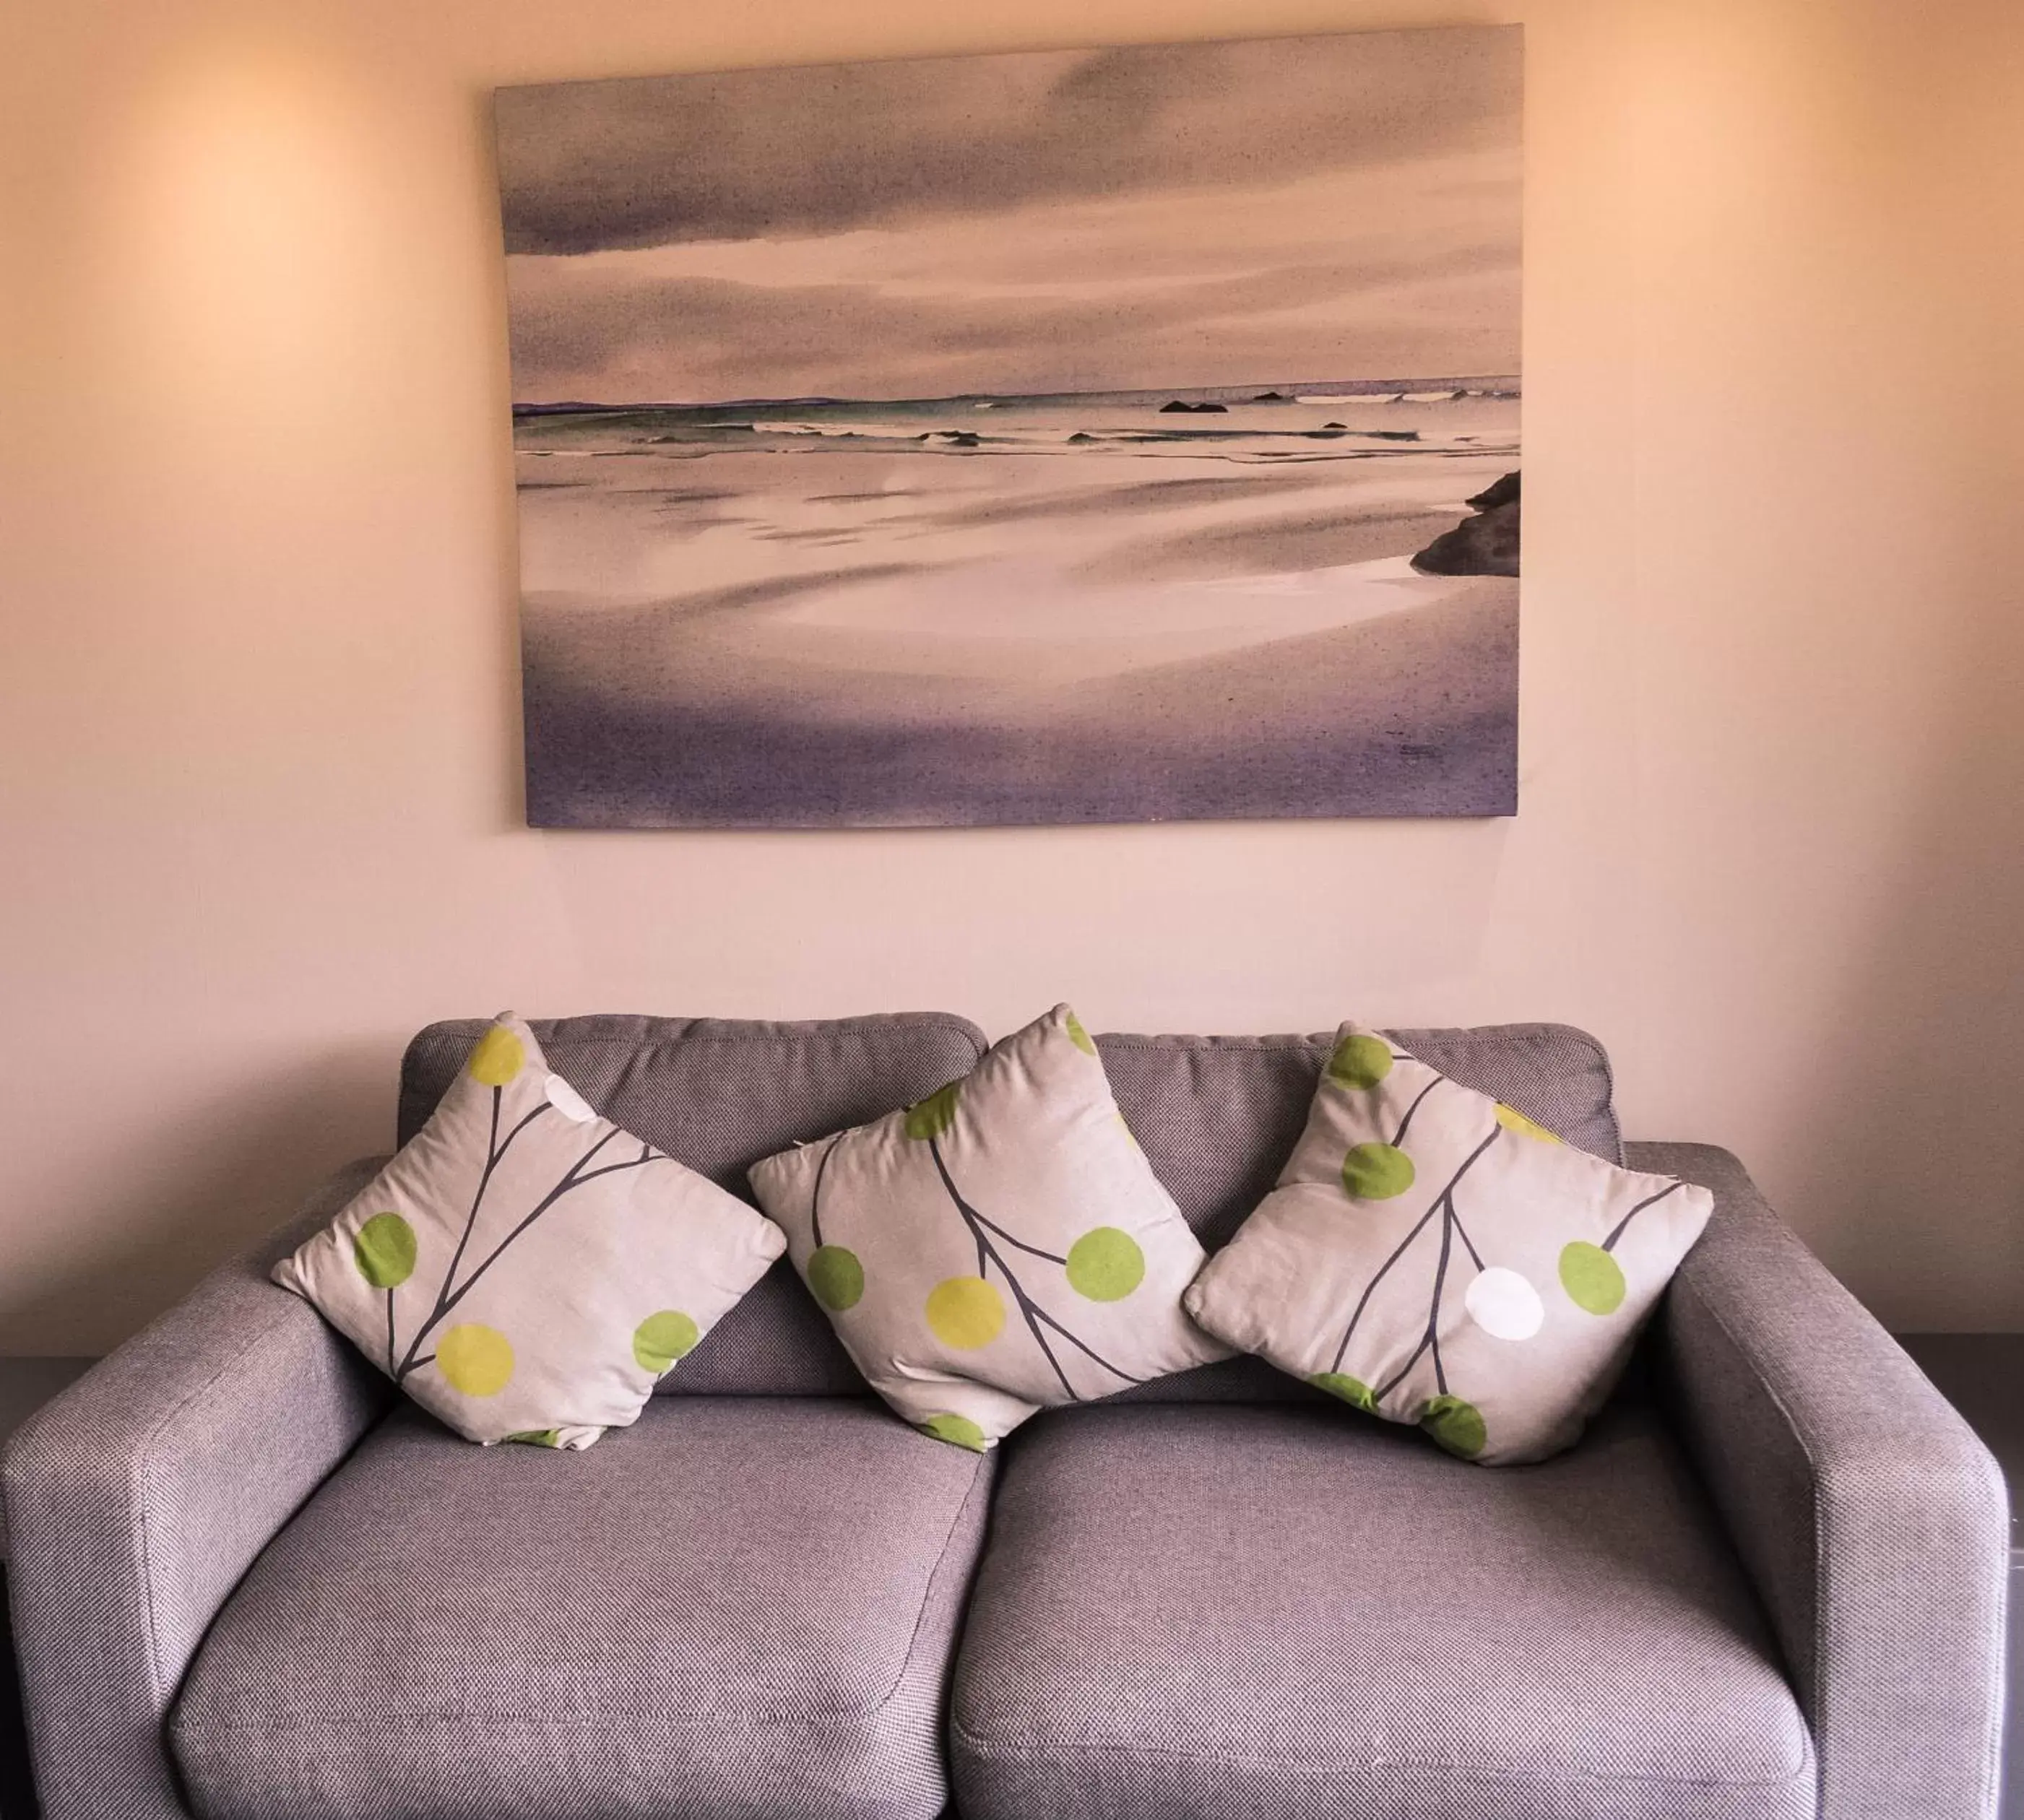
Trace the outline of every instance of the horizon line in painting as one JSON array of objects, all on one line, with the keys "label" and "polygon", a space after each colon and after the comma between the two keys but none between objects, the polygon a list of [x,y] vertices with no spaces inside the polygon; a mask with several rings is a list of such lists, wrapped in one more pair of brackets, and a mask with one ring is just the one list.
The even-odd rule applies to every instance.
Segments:
[{"label": "horizon line in painting", "polygon": [[552,827],[885,827],[1300,817],[1508,815],[1516,809],[1519,488],[1519,28],[1502,26],[854,64],[504,89],[496,97],[513,363],[528,820]]}]

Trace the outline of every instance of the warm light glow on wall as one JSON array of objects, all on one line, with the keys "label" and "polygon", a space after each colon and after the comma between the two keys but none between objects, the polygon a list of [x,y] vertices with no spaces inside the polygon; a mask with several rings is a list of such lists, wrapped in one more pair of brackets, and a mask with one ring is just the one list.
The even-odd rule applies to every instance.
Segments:
[{"label": "warm light glow on wall", "polygon": [[344,358],[385,275],[374,268],[376,195],[363,123],[371,116],[326,57],[320,61],[303,49],[229,42],[182,51],[166,60],[146,82],[121,149],[124,180],[114,190],[131,264],[100,275],[102,316],[162,405],[224,412],[238,423],[295,412],[306,401],[342,394]]}]

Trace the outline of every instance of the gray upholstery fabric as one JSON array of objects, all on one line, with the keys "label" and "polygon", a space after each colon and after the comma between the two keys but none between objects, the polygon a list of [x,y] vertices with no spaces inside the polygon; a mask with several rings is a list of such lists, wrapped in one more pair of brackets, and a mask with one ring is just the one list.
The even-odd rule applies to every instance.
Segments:
[{"label": "gray upholstery fabric", "polygon": [[[1105,1035],[1095,1039],[1121,1110],[1155,1170],[1207,1247],[1219,1247],[1271,1187],[1303,1129],[1322,1068],[1333,1047],[1334,1035],[1218,1038]],[[1391,1032],[1402,1045],[1455,1079],[1506,1101],[1572,1143],[1620,1163],[1608,1060],[1593,1038],[1561,1026],[1524,1025],[1480,1029]]]},{"label": "gray upholstery fabric", "polygon": [[1974,1820],[1995,1812],[2008,1536],[2005,1489],[1996,1462],[1907,1356],[1770,1210],[1732,1155],[1703,1145],[1634,1144],[1633,1165],[1707,1184],[1718,1196],[1714,1217],[1671,1287],[1661,1317],[1660,1351],[1672,1411],[1776,1627],[1817,1738],[1824,1820]]},{"label": "gray upholstery fabric", "polygon": [[348,1169],[313,1197],[298,1220],[205,1280],[175,1308],[97,1366],[14,1434],[1,1472],[10,1534],[9,1576],[35,1769],[46,1820],[164,1820],[182,1813],[163,1749],[161,1719],[206,1628],[248,1563],[392,1399],[392,1388],[302,1301],[268,1281],[267,1268],[351,1198],[378,1166],[376,1161]]},{"label": "gray upholstery fabric", "polygon": [[1613,1071],[1606,1051],[1598,1039],[1578,1028],[1556,1024],[1532,1023],[1472,1027],[1401,1028],[1389,1032],[1403,1047],[1452,1078],[1509,1104],[1573,1144],[1621,1165],[1622,1144],[1613,1099]]},{"label": "gray upholstery fabric", "polygon": [[1688,1469],[1646,1408],[1606,1414],[1579,1448],[1539,1467],[1490,1472],[1458,1464],[1418,1437],[1336,1409],[1196,1407],[1079,1409],[1044,1414],[1007,1444],[989,1547],[971,1602],[952,1701],[952,1769],[965,1820],[1796,1820],[1814,1814],[1814,1767],[1806,1729],[1747,1585]]},{"label": "gray upholstery fabric", "polygon": [[[1321,1071],[1335,1043],[1329,1035],[1253,1038],[1102,1035],[1095,1039],[1122,1112],[1161,1181],[1208,1249],[1219,1248],[1271,1188],[1303,1129]],[[1608,1058],[1595,1038],[1564,1025],[1525,1024],[1466,1029],[1400,1029],[1390,1033],[1406,1048],[1458,1081],[1509,1103],[1571,1142],[1614,1162],[1622,1162]],[[1110,1401],[1322,1401],[1322,1395],[1254,1358],[1236,1358],[1122,1391]]]},{"label": "gray upholstery fabric", "polygon": [[640,1422],[580,1455],[469,1445],[405,1406],[374,1434],[263,1555],[205,1640],[172,1719],[171,1738],[197,1815],[211,1820],[929,1820],[948,1799],[940,1735],[941,1701],[962,1599],[983,1533],[992,1461],[925,1439],[867,1401],[695,1397],[651,1402]]},{"label": "gray upholstery fabric", "polygon": [[[750,1201],[745,1170],[763,1155],[874,1118],[919,1098],[972,1068],[985,1047],[981,1031],[964,1020],[937,1013],[906,1013],[794,1024],[603,1015],[531,1022],[549,1064],[606,1116]],[[659,1394],[858,1394],[865,1385],[784,1258],[658,1386]],[[402,1063],[398,1137],[404,1144],[427,1118],[488,1020],[432,1024],[413,1038]]]}]

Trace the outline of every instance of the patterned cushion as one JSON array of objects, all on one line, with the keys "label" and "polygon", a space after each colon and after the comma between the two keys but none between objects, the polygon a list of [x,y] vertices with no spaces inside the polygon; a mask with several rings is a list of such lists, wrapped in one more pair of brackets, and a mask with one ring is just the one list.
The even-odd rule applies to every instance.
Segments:
[{"label": "patterned cushion", "polygon": [[[1101,1035],[1095,1038],[1121,1111],[1182,1212],[1211,1251],[1224,1243],[1272,1187],[1301,1132],[1334,1036],[1236,1037]],[[1594,1038],[1565,1025],[1520,1025],[1395,1031],[1395,1038],[1457,1080],[1513,1105],[1571,1143],[1615,1163],[1622,1161],[1608,1058]],[[1119,1392],[1120,1401],[1307,1401],[1323,1395],[1255,1357],[1243,1356]]]},{"label": "patterned cushion", "polygon": [[[798,1023],[596,1015],[530,1023],[550,1061],[599,1111],[741,1197],[750,1197],[745,1174],[752,1163],[789,1144],[867,1120],[923,1097],[972,1067],[985,1047],[981,1032],[966,1020],[937,1013],[904,1013]],[[865,1385],[825,1320],[783,1260],[656,1388],[661,1394],[862,1394]],[[411,1042],[402,1064],[399,1135],[409,1137],[437,1104],[484,1023],[462,1020],[428,1026]]]},{"label": "patterned cushion", "polygon": [[761,1203],[787,1231],[790,1256],[867,1379],[901,1416],[939,1439],[981,1450],[1044,1405],[1093,1399],[1224,1355],[1182,1312],[1179,1298],[1204,1254],[1121,1119],[1094,1043],[1066,1005],[996,1045],[972,1071],[906,1110],[755,1164],[750,1178]]},{"label": "patterned cushion", "polygon": [[983,1537],[992,1463],[918,1441],[867,1400],[688,1398],[654,1402],[636,1424],[581,1455],[467,1448],[405,1407],[369,1437],[258,1559],[209,1631],[171,1714],[169,1742],[203,1820],[932,1820],[948,1800],[940,1719],[963,1594]]},{"label": "patterned cushion", "polygon": [[468,1439],[535,1441],[578,1449],[634,1419],[656,1383],[765,1273],[785,1247],[779,1229],[679,1161],[596,1115],[561,1074],[551,1071],[528,1027],[508,1013],[486,1028],[426,1125],[329,1224],[273,1267],[273,1280],[310,1300],[405,1391]]},{"label": "patterned cushion", "polygon": [[1222,1820],[1813,1820],[1817,1775],[1806,1726],[1736,1560],[1685,1464],[1648,1408],[1613,1409],[1579,1450],[1523,1473],[1465,1473],[1406,1433],[1317,1409],[1195,1407],[1063,1410],[1040,1415],[1006,1448],[987,1552],[967,1613],[952,1704],[952,1767],[963,1820],[1151,1816]]},{"label": "patterned cushion", "polygon": [[1450,1452],[1486,1464],[1535,1461],[1572,1444],[1627,1364],[1642,1322],[1709,1218],[1713,1199],[1703,1187],[1625,1170],[1571,1147],[1516,1109],[1453,1081],[1377,1033],[1345,1024],[1314,1097],[1306,1129],[1274,1188],[1189,1289],[1186,1305],[1203,1325],[1226,1340],[1386,1420],[1417,1423]]}]

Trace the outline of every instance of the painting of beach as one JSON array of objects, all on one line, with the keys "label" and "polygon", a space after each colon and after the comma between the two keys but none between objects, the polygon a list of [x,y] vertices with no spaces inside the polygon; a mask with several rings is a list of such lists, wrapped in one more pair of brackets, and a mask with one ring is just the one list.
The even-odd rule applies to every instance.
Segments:
[{"label": "painting of beach", "polygon": [[512,88],[496,97],[512,339],[529,821],[551,827],[842,827],[1314,816],[1507,815],[1516,808],[1519,456],[1519,29],[1458,29],[896,62]]}]

